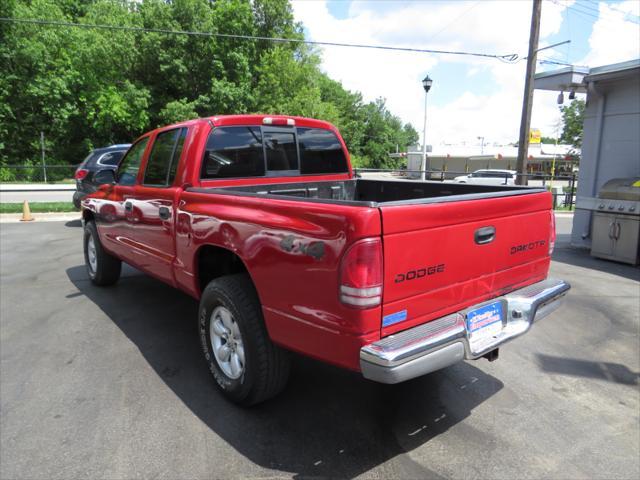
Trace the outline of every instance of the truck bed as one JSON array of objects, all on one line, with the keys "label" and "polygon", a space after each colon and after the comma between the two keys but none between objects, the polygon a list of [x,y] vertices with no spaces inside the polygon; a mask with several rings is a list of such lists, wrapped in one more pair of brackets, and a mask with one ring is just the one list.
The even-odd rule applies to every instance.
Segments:
[{"label": "truck bed", "polygon": [[[316,181],[188,189],[187,194],[211,194],[217,220],[224,223],[228,214],[224,206],[231,204],[234,218],[247,209],[247,215],[260,231],[259,238],[276,239],[291,235],[308,243],[323,242],[327,251],[334,252],[332,263],[321,268],[333,280],[339,277],[338,260],[355,239],[378,236],[382,239],[384,272],[381,316],[378,320],[382,337],[443,317],[546,278],[550,261],[549,250],[553,217],[550,194],[543,189],[506,185],[492,186],[424,181],[352,179],[336,181]],[[279,279],[278,285],[301,285],[293,298],[302,298],[306,293],[305,285],[320,282],[317,268],[313,268],[306,279],[302,279],[298,268],[294,276]],[[365,210],[378,210],[377,233],[364,233],[365,220],[371,214]],[[185,211],[206,207],[207,199],[189,198]],[[323,307],[311,297],[304,297],[305,310],[322,311]],[[337,301],[336,285],[323,289],[325,302]],[[353,318],[352,311],[340,310],[339,318]],[[360,215],[364,221],[355,228],[352,224]],[[280,266],[289,261],[289,257],[279,260]],[[300,208],[292,208],[292,202],[300,202]],[[319,322],[315,317],[304,322]],[[294,308],[287,304],[282,311]],[[313,352],[320,358],[323,352]]]},{"label": "truck bed", "polygon": [[193,192],[248,196],[278,199],[286,196],[288,200],[295,200],[369,207],[433,203],[470,200],[537,193],[544,192],[542,188],[515,186],[500,186],[447,183],[435,181],[420,182],[401,180],[352,179],[354,180],[334,181],[283,183],[264,185],[238,186],[211,188],[189,188]]}]

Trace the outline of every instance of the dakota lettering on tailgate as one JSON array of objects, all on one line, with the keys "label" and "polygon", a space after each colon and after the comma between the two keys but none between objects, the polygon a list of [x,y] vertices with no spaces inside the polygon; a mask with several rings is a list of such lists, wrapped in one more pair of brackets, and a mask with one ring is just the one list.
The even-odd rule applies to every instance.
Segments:
[{"label": "dakota lettering on tailgate", "polygon": [[527,243],[513,246],[510,249],[510,253],[511,255],[531,250],[542,247],[546,244],[546,240],[539,240]]}]

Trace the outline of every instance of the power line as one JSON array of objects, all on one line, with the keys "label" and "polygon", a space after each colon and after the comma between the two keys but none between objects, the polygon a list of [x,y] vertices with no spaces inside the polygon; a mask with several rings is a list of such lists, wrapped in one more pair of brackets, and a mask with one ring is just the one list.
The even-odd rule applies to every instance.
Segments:
[{"label": "power line", "polygon": [[381,45],[359,44],[306,40],[302,39],[296,39],[235,34],[230,34],[196,31],[186,31],[163,29],[97,24],[84,24],[51,20],[29,19],[21,19],[5,17],[0,17],[0,22],[30,24],[49,26],[90,28],[150,33],[157,33],[177,35],[185,35],[258,41],[269,41],[279,43],[291,43],[324,46],[358,48],[423,53],[480,57],[497,59],[508,62],[515,62],[518,58],[517,54],[511,54],[501,55],[476,52],[456,51],[387,46]]},{"label": "power line", "polygon": [[577,0],[576,3],[571,6],[578,6],[578,5],[584,9],[592,12],[597,15],[600,13],[599,8],[593,6],[593,5],[586,2],[579,3]]},{"label": "power line", "polygon": [[581,67],[588,68],[587,66],[579,65],[553,60],[547,58],[543,58],[538,60],[538,63],[543,64],[547,64],[563,66],[577,67]]},{"label": "power line", "polygon": [[627,13],[619,9],[615,9],[616,11],[625,15],[623,18],[615,17],[612,15],[605,15],[597,10],[592,9],[584,3],[576,3],[572,5],[567,5],[562,3],[558,0],[548,0],[557,5],[562,6],[569,10],[582,15],[586,18],[587,17],[597,20],[602,20],[610,22],[616,22],[621,20],[638,26],[640,23],[627,18],[625,18]]},{"label": "power line", "polygon": [[[619,13],[626,17],[633,17],[640,20],[640,16],[636,15],[631,12],[626,11],[618,8],[613,4],[605,2],[601,2],[606,5],[608,9]],[[599,3],[591,0],[589,0],[589,3],[583,1],[578,4],[582,7],[586,8],[601,15],[602,15],[599,9]],[[623,19],[632,23],[639,23],[629,18],[625,18]],[[612,19],[615,18],[612,16],[608,16]]]},{"label": "power line", "polygon": [[432,40],[441,33],[449,27],[454,23],[456,22],[474,8],[480,3],[480,0],[479,0],[472,4],[461,13],[449,22],[446,24],[439,30],[428,38],[427,41],[431,41]]},{"label": "power line", "polygon": [[618,16],[617,14],[606,14],[597,9],[592,9],[587,5],[583,3],[576,3],[567,7],[569,8],[599,20],[605,20],[611,22],[621,21],[632,23],[637,25],[639,23],[626,17],[626,12],[620,10],[614,9],[618,12],[622,14],[622,16]]}]

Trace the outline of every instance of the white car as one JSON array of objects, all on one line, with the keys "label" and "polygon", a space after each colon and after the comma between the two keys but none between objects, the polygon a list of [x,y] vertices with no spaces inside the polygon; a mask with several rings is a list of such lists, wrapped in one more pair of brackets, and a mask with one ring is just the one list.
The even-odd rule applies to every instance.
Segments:
[{"label": "white car", "polygon": [[515,185],[516,171],[510,170],[486,169],[484,170],[478,170],[467,175],[455,177],[453,182],[460,183],[464,183],[488,185]]}]

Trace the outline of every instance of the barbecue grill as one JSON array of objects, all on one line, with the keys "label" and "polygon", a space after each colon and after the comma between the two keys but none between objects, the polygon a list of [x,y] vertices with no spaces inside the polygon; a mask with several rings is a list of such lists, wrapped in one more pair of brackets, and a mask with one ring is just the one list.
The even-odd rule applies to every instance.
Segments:
[{"label": "barbecue grill", "polygon": [[583,198],[579,208],[593,210],[593,217],[591,225],[591,233],[592,243],[591,252],[592,256],[638,265],[640,254],[640,176],[631,178],[619,178],[610,180],[603,185],[599,192],[598,198]]}]

